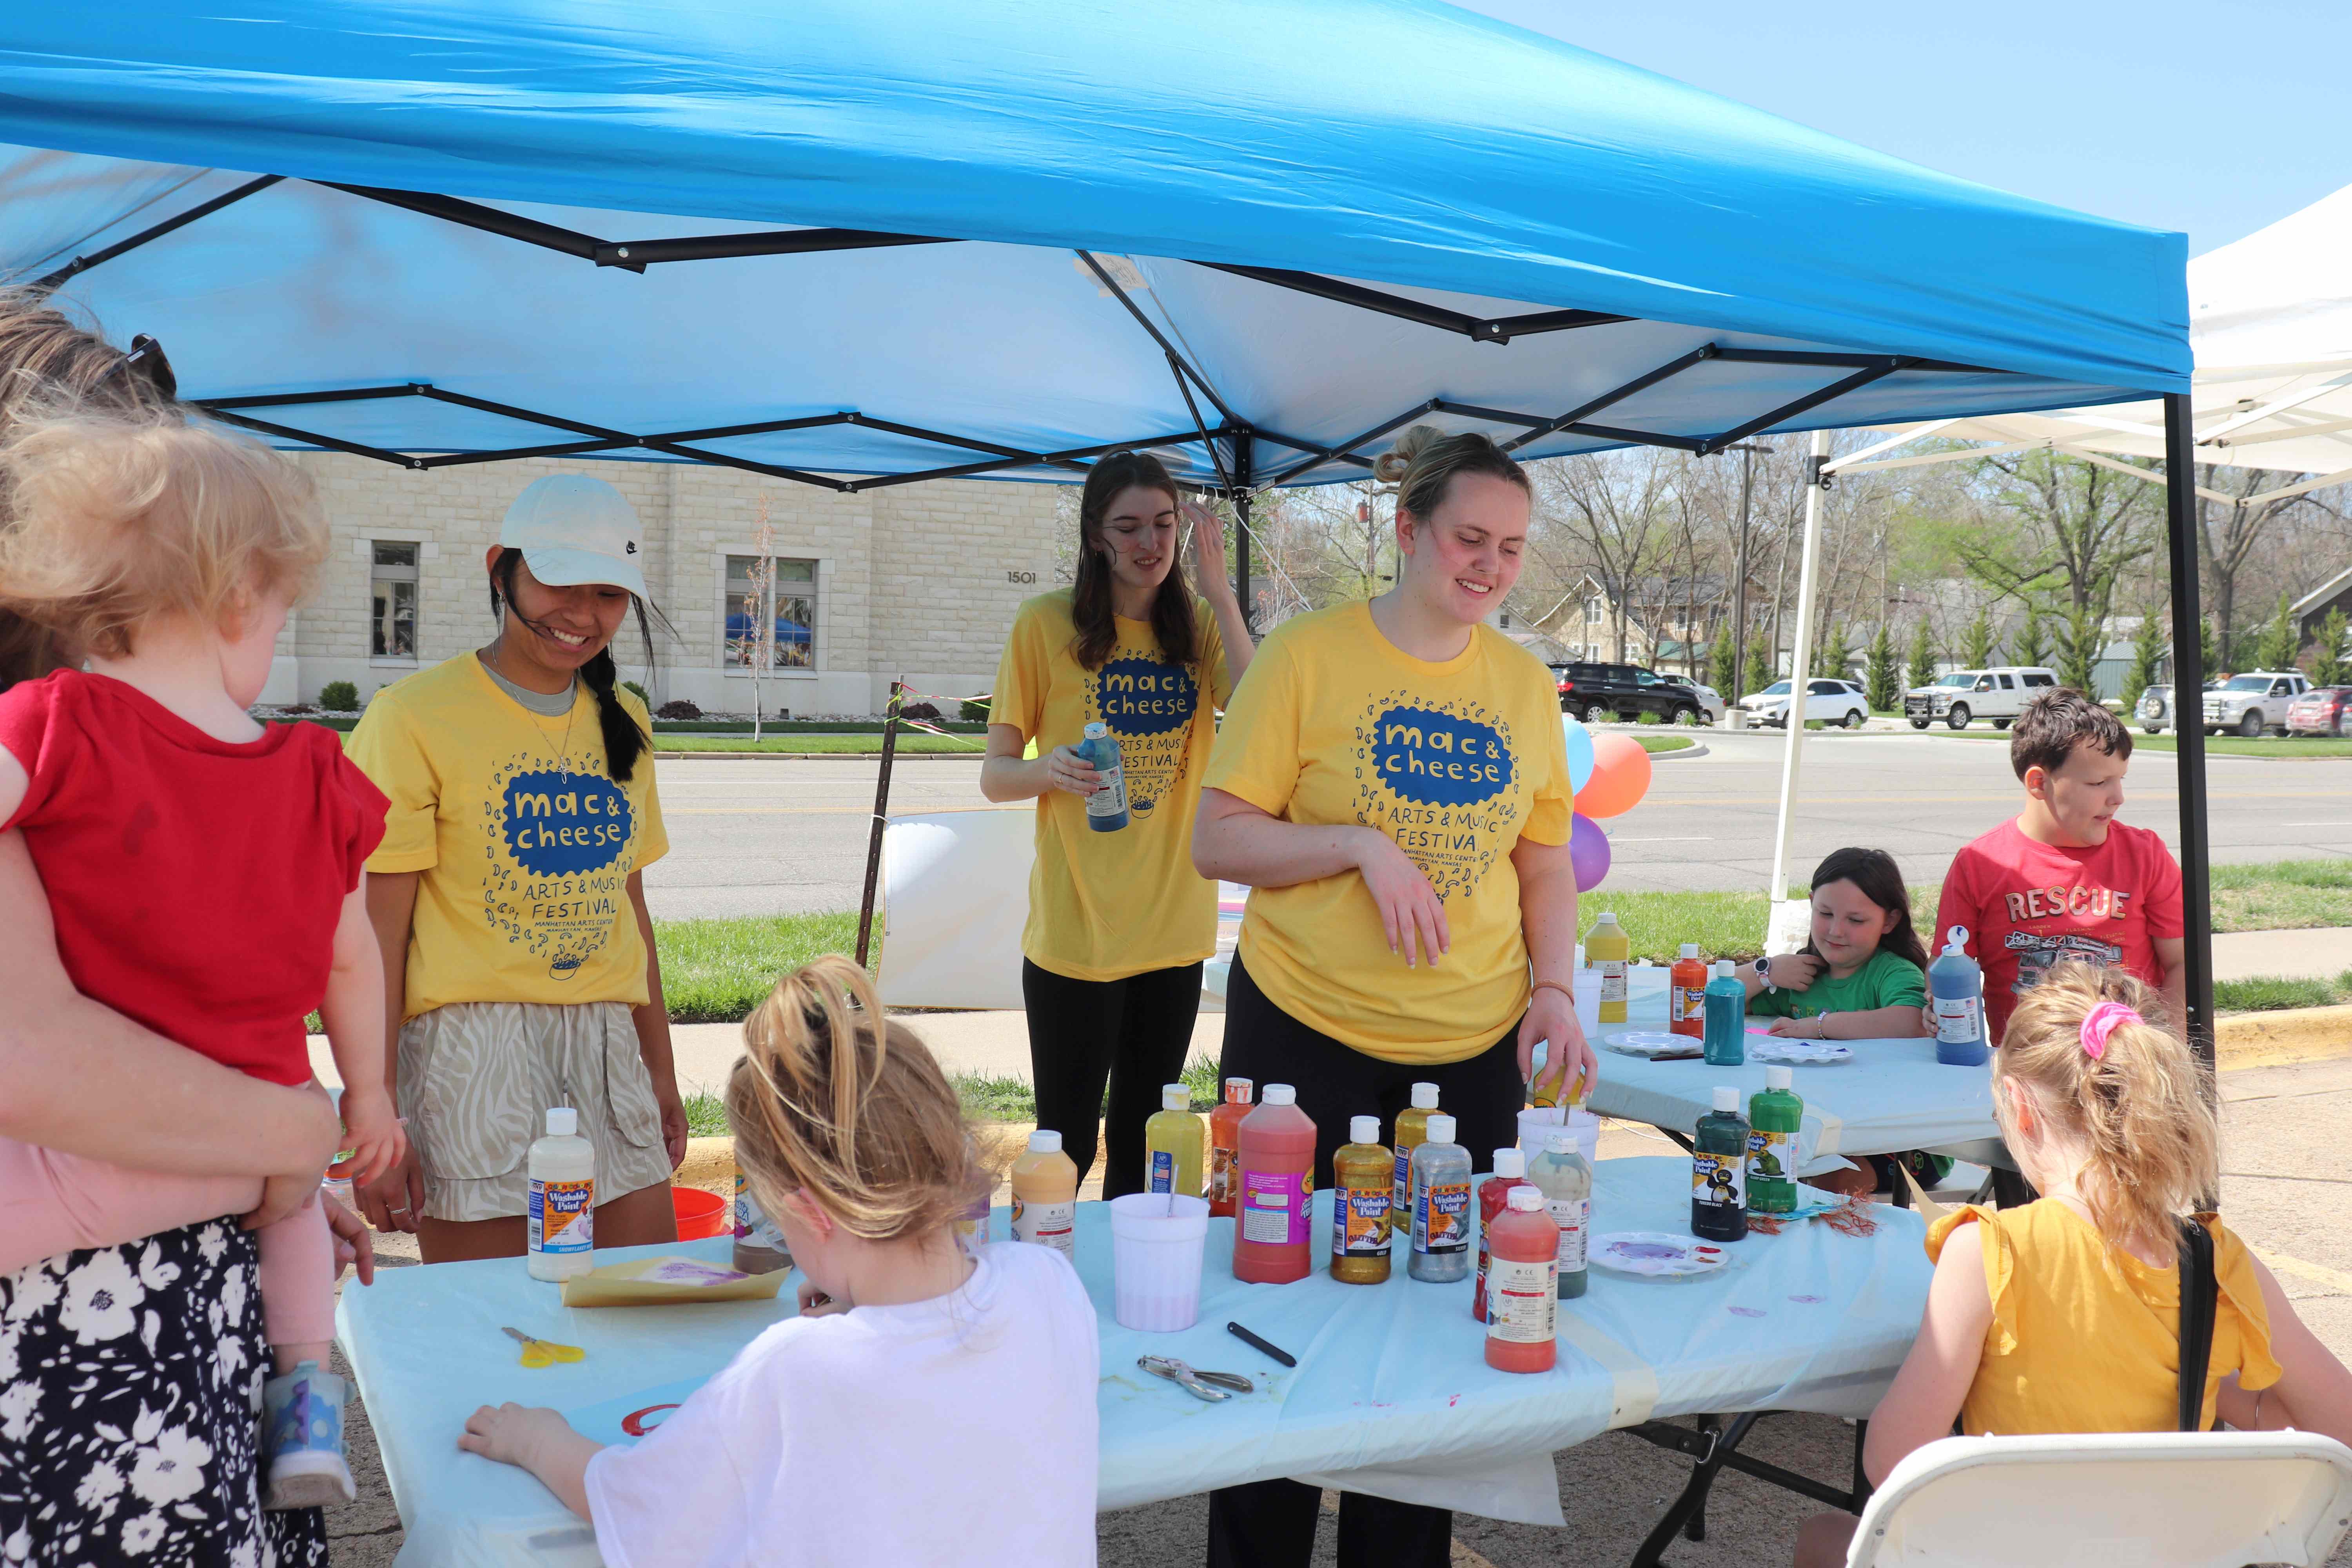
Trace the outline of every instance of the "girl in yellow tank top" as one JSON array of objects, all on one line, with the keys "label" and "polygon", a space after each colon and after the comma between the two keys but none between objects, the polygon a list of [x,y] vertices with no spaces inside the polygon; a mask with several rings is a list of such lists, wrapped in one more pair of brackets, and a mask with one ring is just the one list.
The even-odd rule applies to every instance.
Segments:
[{"label": "girl in yellow tank top", "polygon": [[[2218,1125],[2189,1047],[2166,1026],[2158,993],[2122,971],[2064,962],[2021,1001],[1992,1065],[1995,1109],[2010,1150],[2042,1199],[2006,1212],[1968,1206],[1931,1226],[1927,1247],[1937,1267],[1917,1342],[1870,1421],[1864,1464],[1875,1485],[1909,1452],[1960,1428],[1970,1436],[2172,1430],[2178,1422],[2179,1370],[2177,1223],[2219,1186]],[[2215,1218],[2199,1215],[2212,1236],[2219,1297],[2200,1425],[2300,1429],[2352,1440],[2352,1374],[2315,1339],[2246,1244]],[[1855,1519],[1839,1513],[1808,1520],[1798,1539],[1798,1568],[1843,1563]]]}]

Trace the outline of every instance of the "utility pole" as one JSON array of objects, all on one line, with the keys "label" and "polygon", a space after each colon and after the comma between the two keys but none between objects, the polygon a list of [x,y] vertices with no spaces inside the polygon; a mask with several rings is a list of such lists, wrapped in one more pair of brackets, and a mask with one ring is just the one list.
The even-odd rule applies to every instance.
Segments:
[{"label": "utility pole", "polygon": [[1756,442],[1741,442],[1724,449],[1740,452],[1742,467],[1739,524],[1736,554],[1735,608],[1735,651],[1730,691],[1726,702],[1736,705],[1744,694],[1742,689],[1747,658],[1748,555],[1753,453],[1762,448]]}]

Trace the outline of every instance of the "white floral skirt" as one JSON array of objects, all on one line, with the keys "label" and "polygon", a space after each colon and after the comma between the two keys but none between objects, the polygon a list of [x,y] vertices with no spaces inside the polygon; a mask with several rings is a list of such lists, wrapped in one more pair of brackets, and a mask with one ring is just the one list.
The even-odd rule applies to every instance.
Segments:
[{"label": "white floral skirt", "polygon": [[222,1218],[112,1247],[69,1252],[0,1278],[0,1564],[184,1564],[203,1568],[324,1568],[329,1556],[319,1510],[261,1511],[257,1453],[261,1389],[268,1369],[253,1235]]}]

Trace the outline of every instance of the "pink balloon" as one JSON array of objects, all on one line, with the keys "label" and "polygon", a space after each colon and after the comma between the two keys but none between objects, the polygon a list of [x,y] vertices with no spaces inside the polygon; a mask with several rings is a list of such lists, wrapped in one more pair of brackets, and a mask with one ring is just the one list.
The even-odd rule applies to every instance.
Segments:
[{"label": "pink balloon", "polygon": [[1612,863],[1612,850],[1608,837],[1597,822],[1580,813],[1573,816],[1570,849],[1579,893],[1591,892],[1605,878]]},{"label": "pink balloon", "polygon": [[1648,752],[1632,737],[1621,734],[1604,734],[1594,737],[1594,768],[1583,789],[1576,792],[1574,806],[1579,813],[1598,819],[1615,817],[1633,808],[1645,795],[1651,782],[1652,765]]}]

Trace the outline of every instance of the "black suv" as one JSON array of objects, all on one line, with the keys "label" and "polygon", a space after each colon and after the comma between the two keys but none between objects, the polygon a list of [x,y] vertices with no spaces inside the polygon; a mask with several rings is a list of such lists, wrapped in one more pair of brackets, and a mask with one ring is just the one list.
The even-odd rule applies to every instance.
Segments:
[{"label": "black suv", "polygon": [[1654,713],[1664,722],[1704,723],[1706,714],[1693,689],[1680,681],[1630,664],[1580,662],[1549,665],[1555,675],[1561,710],[1591,724],[1612,718],[1633,722],[1642,711]]}]

